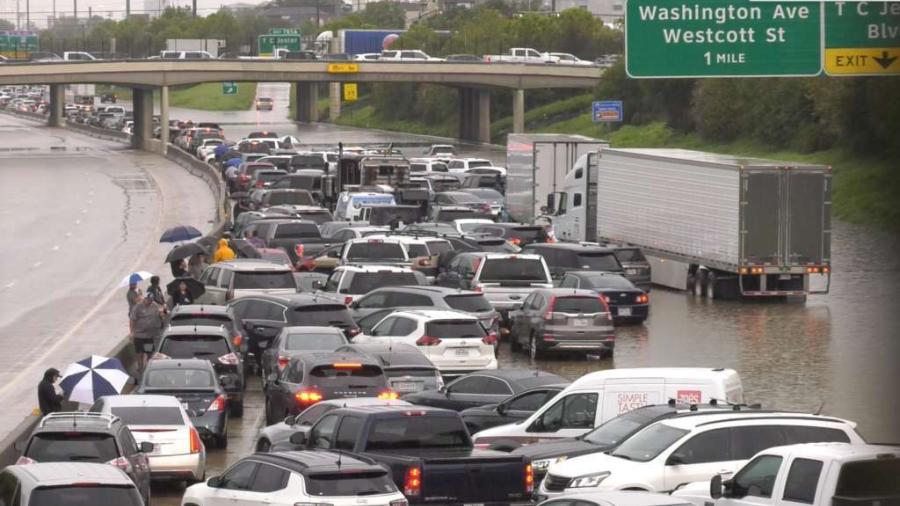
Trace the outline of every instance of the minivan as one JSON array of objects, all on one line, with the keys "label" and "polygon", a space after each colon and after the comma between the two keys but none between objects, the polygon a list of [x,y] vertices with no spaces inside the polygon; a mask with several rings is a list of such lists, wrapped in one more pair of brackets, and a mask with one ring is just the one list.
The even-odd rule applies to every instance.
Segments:
[{"label": "minivan", "polygon": [[472,435],[477,447],[509,450],[528,443],[579,436],[612,418],[647,404],[662,404],[673,398],[677,402],[692,405],[708,403],[713,399],[719,402],[743,403],[743,393],[741,379],[735,370],[721,368],[625,368],[590,372],[578,379],[522,422],[494,427]]}]

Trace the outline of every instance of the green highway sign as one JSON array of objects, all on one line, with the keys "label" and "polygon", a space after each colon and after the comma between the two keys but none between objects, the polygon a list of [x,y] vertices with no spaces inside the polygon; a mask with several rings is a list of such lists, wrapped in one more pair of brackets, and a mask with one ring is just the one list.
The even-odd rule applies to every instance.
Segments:
[{"label": "green highway sign", "polygon": [[883,2],[850,1],[846,2],[825,2],[825,33],[824,64],[825,72],[830,75],[881,75],[900,74],[900,2]]},{"label": "green highway sign", "polygon": [[272,56],[276,49],[287,49],[290,51],[301,51],[301,37],[299,34],[285,35],[268,34],[258,36],[258,56]]},{"label": "green highway sign", "polygon": [[270,28],[270,34],[275,35],[300,35],[300,31],[298,29],[290,28]]},{"label": "green highway sign", "polygon": [[235,82],[222,82],[222,95],[236,95],[238,92],[238,84]]},{"label": "green highway sign", "polygon": [[629,76],[639,78],[787,76],[813,76],[821,73],[822,63],[821,36],[821,8],[818,2],[789,1],[781,2],[739,0],[627,0],[625,25],[626,51],[626,69]]}]

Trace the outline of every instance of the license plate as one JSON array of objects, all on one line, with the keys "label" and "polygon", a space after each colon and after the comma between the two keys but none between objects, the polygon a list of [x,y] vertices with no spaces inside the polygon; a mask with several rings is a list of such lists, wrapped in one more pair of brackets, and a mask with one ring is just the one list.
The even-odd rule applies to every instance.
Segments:
[{"label": "license plate", "polygon": [[628,268],[630,269],[625,269],[626,275],[636,275],[638,274],[638,270],[633,268]]},{"label": "license plate", "polygon": [[591,320],[583,318],[579,318],[577,319],[573,319],[571,324],[575,327],[585,327],[589,326]]},{"label": "license plate", "polygon": [[410,382],[401,382],[397,383],[394,383],[394,389],[403,392],[413,392],[418,390],[418,384]]},{"label": "license plate", "polygon": [[631,316],[632,314],[632,308],[628,307],[619,307],[618,310],[618,316]]},{"label": "license plate", "polygon": [[458,349],[456,350],[455,351],[455,355],[459,357],[468,357],[470,354],[468,349]]}]

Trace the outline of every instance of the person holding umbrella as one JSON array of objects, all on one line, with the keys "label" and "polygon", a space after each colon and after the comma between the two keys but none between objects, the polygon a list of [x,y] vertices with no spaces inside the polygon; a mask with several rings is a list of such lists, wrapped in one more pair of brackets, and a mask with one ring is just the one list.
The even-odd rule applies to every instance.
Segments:
[{"label": "person holding umbrella", "polygon": [[182,280],[178,282],[177,290],[172,294],[172,306],[176,307],[180,305],[187,305],[192,304],[194,299],[190,291],[186,282]]},{"label": "person holding umbrella", "polygon": [[207,265],[204,254],[196,254],[191,257],[188,266],[188,272],[189,276],[195,279],[199,280],[200,276]]},{"label": "person holding umbrella", "polygon": [[131,336],[138,365],[139,371],[143,371],[145,367],[150,354],[165,325],[166,308],[157,304],[149,295],[140,299],[130,313],[130,322]]},{"label": "person holding umbrella", "polygon": [[55,412],[61,411],[61,404],[64,397],[58,392],[55,383],[60,377],[60,371],[54,368],[50,368],[45,371],[42,381],[38,384],[38,394],[39,408],[42,415],[46,415]]},{"label": "person holding umbrella", "polygon": [[139,297],[141,296],[141,292],[136,283],[129,283],[129,288],[126,294],[126,298],[128,303],[129,311],[129,315],[138,301]]},{"label": "person holding umbrella", "polygon": [[175,260],[169,262],[171,269],[172,275],[176,278],[180,277],[184,277],[188,275],[188,268],[187,263],[182,257],[181,259]]}]

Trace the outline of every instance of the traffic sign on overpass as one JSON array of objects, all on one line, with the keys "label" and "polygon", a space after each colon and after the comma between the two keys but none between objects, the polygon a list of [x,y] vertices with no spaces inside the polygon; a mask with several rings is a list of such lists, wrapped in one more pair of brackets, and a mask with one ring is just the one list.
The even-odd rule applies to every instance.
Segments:
[{"label": "traffic sign on overpass", "polygon": [[830,75],[877,75],[900,74],[900,2],[876,2],[855,1],[851,2],[825,2],[825,39],[824,62],[825,72]]},{"label": "traffic sign on overpass", "polygon": [[813,76],[821,73],[821,11],[819,2],[777,2],[742,0],[628,0],[626,10],[626,69],[629,76],[638,78],[760,76]]},{"label": "traffic sign on overpass", "polygon": [[236,95],[238,92],[238,84],[235,82],[222,82],[222,91],[223,95]]}]

